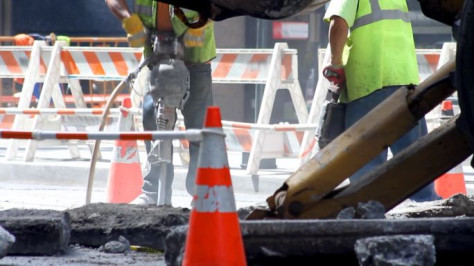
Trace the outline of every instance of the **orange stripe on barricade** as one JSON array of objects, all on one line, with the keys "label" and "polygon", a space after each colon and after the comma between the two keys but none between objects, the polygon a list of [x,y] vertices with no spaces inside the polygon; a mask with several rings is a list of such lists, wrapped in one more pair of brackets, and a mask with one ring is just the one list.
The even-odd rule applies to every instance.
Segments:
[{"label": "orange stripe on barricade", "polygon": [[95,52],[91,52],[85,51],[83,53],[85,58],[87,61],[92,71],[95,75],[105,75],[105,71],[102,66],[100,61]]},{"label": "orange stripe on barricade", "polygon": [[73,110],[58,110],[57,114],[60,115],[71,115],[75,114],[75,111]]},{"label": "orange stripe on barricade", "polygon": [[275,131],[283,131],[281,132],[290,131],[295,131],[295,127],[293,126],[279,125],[277,125],[274,127]]},{"label": "orange stripe on barricade", "polygon": [[232,123],[232,127],[236,128],[245,129],[251,129],[252,125],[247,123]]},{"label": "orange stripe on barricade", "polygon": [[237,57],[237,54],[223,54],[221,58],[214,71],[212,74],[213,78],[223,78],[227,76],[230,71],[231,68]]},{"label": "orange stripe on barricade", "polygon": [[[253,65],[250,65],[245,71],[242,75],[242,79],[255,79],[259,75],[260,71],[261,70],[250,67]],[[265,62],[270,55],[262,54],[256,54],[251,57],[250,63]]]},{"label": "orange stripe on barricade", "polygon": [[152,134],[148,133],[132,133],[134,134],[128,133],[121,133],[120,136],[119,140],[135,140],[139,139],[146,140],[153,140]]},{"label": "orange stripe on barricade", "polygon": [[80,72],[70,52],[68,51],[63,51],[65,50],[61,51],[61,59],[65,67],[68,74],[79,74]]},{"label": "orange stripe on barricade", "polygon": [[47,66],[44,61],[43,58],[40,58],[40,62],[39,73],[42,74],[46,74],[47,70]]},{"label": "orange stripe on barricade", "polygon": [[[15,116],[13,115],[3,115],[3,117],[0,122],[0,129],[11,129],[14,121]],[[4,113],[3,113],[1,114],[6,114]]]},{"label": "orange stripe on barricade", "polygon": [[0,131],[2,138],[6,138],[25,139],[32,139],[33,137],[33,133],[28,131]]},{"label": "orange stripe on barricade", "polygon": [[436,71],[440,56],[440,54],[425,54],[424,56],[433,72]]},{"label": "orange stripe on barricade", "polygon": [[140,61],[142,57],[142,53],[134,53],[135,57],[138,63],[139,61],[140,63]]},{"label": "orange stripe on barricade", "polygon": [[109,52],[109,55],[119,75],[126,76],[128,75],[128,66],[127,66],[121,53],[117,52]]},{"label": "orange stripe on barricade", "polygon": [[281,80],[286,80],[290,77],[292,69],[292,55],[288,54],[285,54],[282,59],[281,76]]},{"label": "orange stripe on barricade", "polygon": [[68,133],[57,133],[56,135],[56,139],[73,139],[84,140],[88,140],[89,138],[87,134],[76,133],[70,132],[66,132]]},{"label": "orange stripe on barricade", "polygon": [[103,114],[105,112],[103,110],[99,110],[93,109],[92,112],[92,114],[97,115]]},{"label": "orange stripe on barricade", "polygon": [[40,114],[40,111],[38,110],[33,110],[29,109],[31,110],[23,110],[22,113],[25,114],[31,115],[33,114],[37,115],[35,114]]},{"label": "orange stripe on barricade", "polygon": [[233,128],[232,130],[234,133],[240,145],[243,149],[245,151],[250,151],[252,147],[253,142],[252,137],[249,131],[249,130],[237,128]]},{"label": "orange stripe on barricade", "polygon": [[2,57],[4,62],[5,62],[7,67],[10,72],[17,74],[21,74],[22,72],[22,70],[20,66],[14,56],[12,52],[4,51],[0,51],[0,57]]}]

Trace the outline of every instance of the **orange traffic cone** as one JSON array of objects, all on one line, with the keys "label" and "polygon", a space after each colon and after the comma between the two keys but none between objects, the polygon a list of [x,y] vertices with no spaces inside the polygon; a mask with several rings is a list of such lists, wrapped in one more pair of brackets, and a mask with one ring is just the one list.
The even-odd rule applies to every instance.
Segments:
[{"label": "orange traffic cone", "polygon": [[189,227],[185,246],[183,266],[196,265],[246,265],[246,261],[244,249],[231,181],[219,108],[211,105],[207,110],[204,127],[215,132],[205,132],[201,144],[196,181],[195,194],[193,198],[193,206],[190,216]]},{"label": "orange traffic cone", "polygon": [[441,113],[443,116],[447,116],[451,117],[454,116],[454,112],[452,102],[451,100],[444,100],[441,105]]},{"label": "orange traffic cone", "polygon": [[[107,202],[112,203],[128,203],[135,199],[141,192],[141,188],[143,183],[141,168],[137,144],[136,140],[117,140],[113,149],[113,157],[111,161],[111,165],[108,178],[107,191]],[[119,131],[131,131],[133,128],[133,116],[127,110],[122,110],[119,119]],[[122,106],[126,108],[131,108],[131,102],[130,98],[125,98],[122,102]]]},{"label": "orange traffic cone", "polygon": [[435,181],[435,190],[438,195],[444,199],[448,198],[456,194],[462,194],[467,195],[466,184],[464,180],[464,174],[462,169],[462,165],[458,165],[445,174],[439,177]]},{"label": "orange traffic cone", "polygon": [[[435,190],[438,195],[443,198],[448,198],[456,194],[462,194],[466,195],[467,193],[462,166],[463,165],[459,165],[452,169],[435,180]],[[449,99],[442,102],[441,109],[441,115],[443,116],[452,117],[454,114],[452,103]]]},{"label": "orange traffic cone", "polygon": [[467,193],[464,176],[461,164],[452,169],[435,180],[435,190],[438,195],[443,198],[448,198],[456,194],[462,194],[466,195]]}]

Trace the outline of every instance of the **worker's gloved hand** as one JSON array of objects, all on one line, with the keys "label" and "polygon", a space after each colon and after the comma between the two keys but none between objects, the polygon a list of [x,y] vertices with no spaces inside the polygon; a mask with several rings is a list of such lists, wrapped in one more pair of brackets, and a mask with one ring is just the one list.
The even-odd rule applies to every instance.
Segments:
[{"label": "worker's gloved hand", "polygon": [[137,14],[132,14],[131,16],[122,20],[122,26],[125,31],[126,31],[129,44],[132,47],[140,47],[144,46],[146,38],[145,30],[143,24],[141,20]]},{"label": "worker's gloved hand", "polygon": [[325,67],[322,72],[324,77],[330,81],[334,86],[331,87],[331,89],[334,93],[339,94],[345,87],[345,83],[346,79],[344,67],[343,65],[331,65],[326,67]]}]

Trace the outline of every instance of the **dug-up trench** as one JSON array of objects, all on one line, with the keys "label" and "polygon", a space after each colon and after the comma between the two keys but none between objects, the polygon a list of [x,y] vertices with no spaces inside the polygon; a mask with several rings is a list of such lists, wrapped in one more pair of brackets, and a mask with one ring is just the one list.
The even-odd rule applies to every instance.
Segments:
[{"label": "dug-up trench", "polygon": [[[406,201],[387,213],[377,211],[377,203],[368,203],[352,211],[352,217],[341,214],[338,219],[324,220],[275,220],[247,221],[242,219],[254,208],[238,209],[247,265],[471,265],[474,248],[474,198],[459,194],[443,200],[421,203]],[[161,206],[140,206],[136,205],[96,203],[64,211],[21,209],[11,209],[0,212],[0,265],[181,265],[190,213],[190,209]]]}]

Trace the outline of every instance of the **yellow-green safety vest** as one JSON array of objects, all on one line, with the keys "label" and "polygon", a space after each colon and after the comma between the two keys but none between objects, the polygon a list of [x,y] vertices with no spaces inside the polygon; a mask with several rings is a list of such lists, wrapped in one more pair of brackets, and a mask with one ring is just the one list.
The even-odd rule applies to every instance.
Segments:
[{"label": "yellow-green safety vest", "polygon": [[[182,39],[184,50],[184,57],[185,61],[197,63],[204,63],[216,57],[216,47],[214,33],[213,22],[211,21],[201,28],[197,29],[189,29],[178,17],[174,15],[173,8],[170,4],[170,11],[171,21],[175,34]],[[152,29],[156,29],[156,18],[158,2],[155,0],[136,0],[134,3],[134,12],[137,13],[145,26]],[[183,9],[185,15],[189,20],[191,22],[197,19],[198,13],[194,11]]]},{"label": "yellow-green safety vest", "polygon": [[388,86],[414,84],[418,84],[419,80],[418,68],[412,29],[409,17],[406,0],[359,0],[359,5],[347,44],[349,51],[346,66],[347,90],[342,93],[340,98],[341,102],[349,102],[365,96],[383,87]]}]

